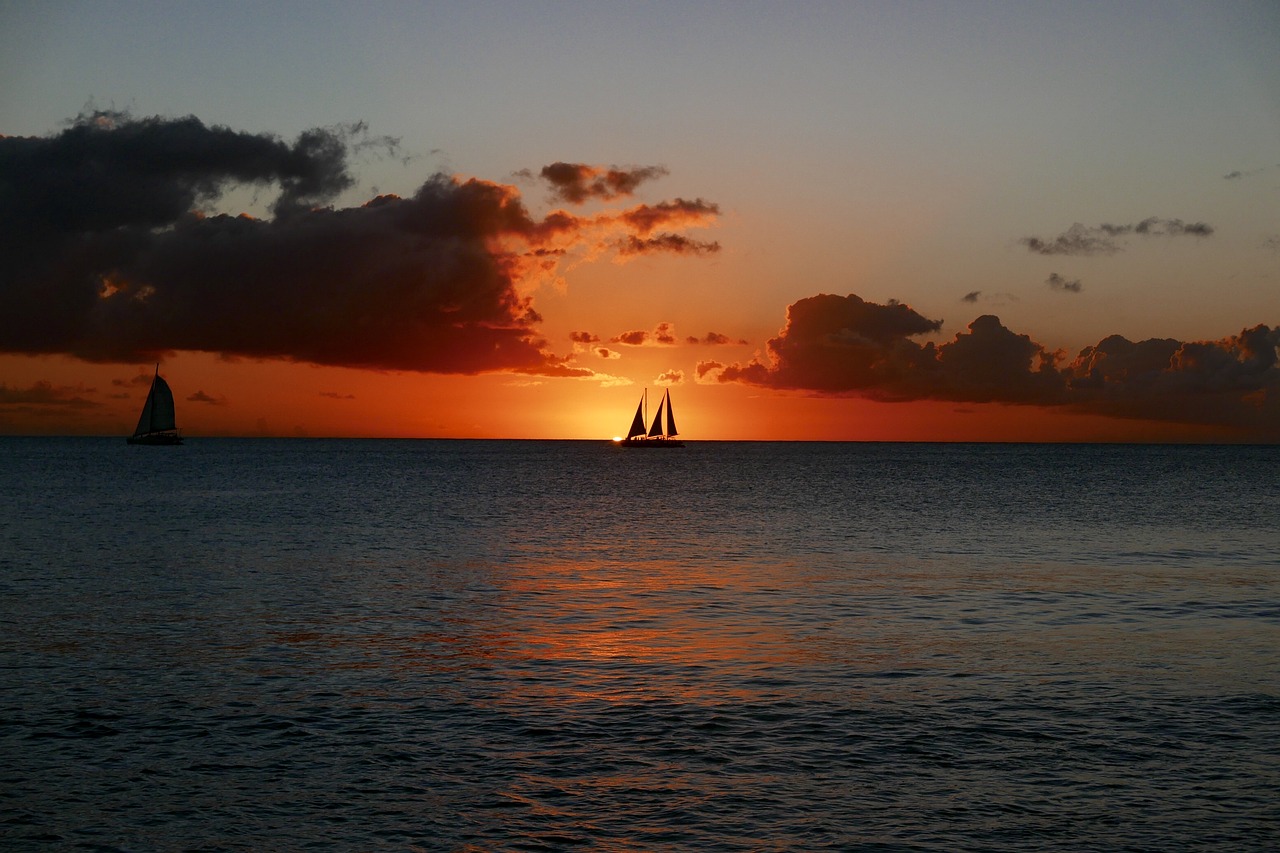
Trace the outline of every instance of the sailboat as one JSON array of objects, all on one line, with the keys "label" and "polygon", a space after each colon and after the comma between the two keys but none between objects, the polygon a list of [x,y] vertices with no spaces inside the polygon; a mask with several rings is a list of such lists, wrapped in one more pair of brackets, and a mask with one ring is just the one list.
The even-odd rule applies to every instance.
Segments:
[{"label": "sailboat", "polygon": [[133,435],[127,438],[127,444],[156,445],[180,445],[183,441],[179,431],[176,427],[174,397],[170,388],[164,379],[158,376],[158,365],[137,426]]},{"label": "sailboat", "polygon": [[677,432],[668,388],[659,406],[651,426],[646,432],[645,426],[647,403],[647,389],[646,389],[626,437],[620,444],[625,447],[670,448],[684,446],[682,441],[676,440]]}]

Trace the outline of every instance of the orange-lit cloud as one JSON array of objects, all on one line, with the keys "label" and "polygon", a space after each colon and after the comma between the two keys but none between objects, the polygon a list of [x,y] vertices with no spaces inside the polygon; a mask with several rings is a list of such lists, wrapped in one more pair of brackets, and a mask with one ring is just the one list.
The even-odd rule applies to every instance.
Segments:
[{"label": "orange-lit cloud", "polygon": [[1060,406],[1083,412],[1149,420],[1223,425],[1241,428],[1241,435],[1273,440],[1280,437],[1280,330],[1260,325],[1219,341],[1183,342],[1169,339],[1134,342],[1112,335],[1064,365],[1065,356],[1005,327],[994,315],[981,315],[950,342],[921,344],[909,339],[941,328],[941,321],[929,320],[902,303],[874,304],[851,294],[845,297],[821,294],[790,305],[786,325],[768,344],[770,364],[755,359],[744,365],[705,361],[697,366],[698,381],[737,382],[773,388],[806,390],[825,394],[861,396],[880,401],[934,400]]},{"label": "orange-lit cloud", "polygon": [[618,219],[632,228],[643,238],[659,228],[694,227],[705,225],[715,220],[719,213],[719,206],[700,198],[692,201],[678,198],[673,201],[660,203],[653,205],[639,205],[619,214]]},{"label": "orange-lit cloud", "polygon": [[676,344],[675,329],[673,324],[668,322],[660,322],[652,332],[643,330],[633,330],[624,332],[610,339],[610,342],[627,346],[670,346]]},{"label": "orange-lit cloud", "polygon": [[[688,252],[681,240],[649,236],[654,226],[708,225],[718,210],[711,202],[678,200],[583,218],[558,210],[539,218],[530,214],[514,186],[435,174],[409,198],[385,194],[354,208],[323,206],[354,183],[346,163],[364,126],[306,131],[291,144],[272,136],[206,126],[197,119],[133,118],[125,113],[82,115],[60,134],[41,138],[0,138],[0,352],[61,353],[92,361],[150,361],[167,352],[184,350],[342,366],[462,374],[502,371],[537,375],[591,378],[594,373],[549,350],[531,295],[538,283],[554,279],[568,251],[612,246],[615,253],[632,253],[631,238],[644,240],[644,251]],[[606,199],[629,194],[640,183],[666,172],[659,168],[597,170],[554,164],[560,192]],[[200,207],[241,183],[279,187],[271,218],[200,214]]]},{"label": "orange-lit cloud", "polygon": [[707,360],[698,362],[695,369],[695,381],[699,384],[714,384],[720,381],[720,377],[726,367],[723,363],[713,360]]},{"label": "orange-lit cloud", "polygon": [[744,339],[739,339],[735,341],[726,335],[712,331],[709,331],[704,337],[700,339],[695,336],[687,336],[686,343],[690,345],[707,345],[711,346],[726,345],[748,345],[749,342]]},{"label": "orange-lit cloud", "polygon": [[672,386],[684,383],[684,371],[677,369],[670,369],[660,374],[654,381],[657,386]]},{"label": "orange-lit cloud", "polygon": [[676,254],[691,254],[698,255],[719,252],[721,247],[718,242],[707,242],[694,240],[684,236],[670,233],[664,233],[651,238],[640,238],[630,234],[617,244],[619,258],[624,259],[631,256],[661,252]]}]

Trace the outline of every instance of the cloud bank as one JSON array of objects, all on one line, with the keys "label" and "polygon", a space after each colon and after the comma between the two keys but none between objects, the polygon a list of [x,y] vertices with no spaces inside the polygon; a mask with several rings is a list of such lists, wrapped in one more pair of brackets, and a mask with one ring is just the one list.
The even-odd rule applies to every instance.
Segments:
[{"label": "cloud bank", "polygon": [[[712,202],[677,200],[581,217],[560,209],[534,218],[513,186],[435,173],[411,196],[382,195],[356,207],[334,208],[330,202],[355,184],[348,164],[364,126],[309,130],[290,143],[273,136],[206,126],[196,118],[137,118],[115,111],[81,115],[56,136],[0,138],[0,344],[3,353],[61,353],[92,361],[146,362],[178,349],[364,368],[464,374],[503,371],[555,376],[592,376],[592,372],[552,353],[536,329],[541,320],[529,294],[574,248],[623,256],[656,252],[704,254],[710,247],[655,229],[709,226],[719,213]],[[565,199],[616,199],[666,171],[657,167],[618,170],[559,163],[543,172]],[[205,214],[200,211],[238,185],[277,189],[270,218]]]},{"label": "cloud bank", "polygon": [[941,321],[928,319],[896,300],[882,306],[857,297],[821,294],[791,304],[781,333],[768,341],[769,364],[756,359],[746,364],[705,361],[696,368],[698,381],[737,382],[764,387],[863,397],[883,401],[935,400],[1066,407],[1074,411],[1137,419],[1237,427],[1245,438],[1280,440],[1280,327],[1256,326],[1219,341],[1181,342],[1167,338],[1133,342],[1116,334],[1082,350],[1073,360],[1007,328],[993,315],[981,315],[947,343],[917,342],[911,338],[941,330]]}]

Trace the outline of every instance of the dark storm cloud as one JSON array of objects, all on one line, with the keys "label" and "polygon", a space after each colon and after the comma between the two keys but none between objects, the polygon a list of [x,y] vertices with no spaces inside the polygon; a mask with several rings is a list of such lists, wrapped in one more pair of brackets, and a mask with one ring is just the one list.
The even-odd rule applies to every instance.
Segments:
[{"label": "dark storm cloud", "polygon": [[1077,293],[1081,292],[1083,288],[1081,280],[1069,280],[1054,271],[1047,279],[1046,283],[1051,289],[1056,290]]},{"label": "dark storm cloud", "polygon": [[275,184],[281,188],[274,212],[289,213],[327,200],[354,184],[345,162],[350,129],[316,129],[307,131],[291,144],[270,135],[240,132],[221,127],[207,127],[196,117],[169,119],[155,117],[136,119],[121,112],[97,112],[78,116],[66,130],[51,138],[6,137],[0,140],[0,178],[5,193],[0,208],[0,225],[6,232],[41,237],[52,231],[73,234],[125,227],[161,227],[169,225],[201,203],[217,197],[229,184]]},{"label": "dark storm cloud", "polygon": [[871,304],[852,294],[846,297],[821,294],[790,305],[785,327],[768,344],[770,363],[753,360],[746,364],[699,363],[698,378],[883,400],[937,400],[1061,406],[1075,411],[1130,418],[1239,427],[1241,437],[1280,440],[1280,329],[1260,325],[1219,341],[1181,342],[1167,338],[1135,342],[1112,335],[1064,365],[1065,356],[1007,328],[993,315],[980,316],[950,342],[920,344],[909,338],[940,330],[940,321],[930,321],[903,304]]},{"label": "dark storm cloud", "polygon": [[1186,223],[1179,219],[1163,219],[1156,217],[1150,217],[1134,224],[1118,225],[1107,223],[1091,227],[1076,222],[1066,231],[1054,238],[1048,240],[1033,236],[1023,238],[1018,241],[1034,253],[1045,255],[1108,255],[1121,251],[1124,245],[1119,238],[1133,234],[1145,237],[1160,236],[1176,237],[1181,236],[1207,237],[1214,233],[1213,227],[1203,222]]},{"label": "dark storm cloud", "polygon": [[588,164],[557,162],[542,168],[539,176],[550,184],[556,197],[563,201],[574,204],[580,204],[592,199],[611,200],[632,195],[641,183],[667,175],[667,170],[659,166],[638,167],[594,166]]},{"label": "dark storm cloud", "polygon": [[[189,350],[346,366],[451,373],[509,371],[557,376],[588,376],[592,373],[550,353],[536,329],[541,319],[521,286],[553,272],[565,249],[577,245],[613,245],[621,235],[648,237],[651,221],[706,224],[715,214],[680,200],[627,212],[582,219],[559,210],[539,219],[531,216],[514,187],[435,174],[409,198],[385,194],[357,207],[321,207],[354,183],[347,166],[351,149],[365,143],[363,125],[307,131],[290,143],[273,136],[206,126],[197,119],[134,118],[122,113],[93,113],[48,138],[0,138],[0,352],[61,353],[96,361],[149,361],[162,352]],[[272,219],[201,214],[198,208],[245,184],[277,188]],[[602,177],[618,193],[651,175],[642,170],[631,176]],[[686,251],[677,245],[654,245],[649,251]]]}]

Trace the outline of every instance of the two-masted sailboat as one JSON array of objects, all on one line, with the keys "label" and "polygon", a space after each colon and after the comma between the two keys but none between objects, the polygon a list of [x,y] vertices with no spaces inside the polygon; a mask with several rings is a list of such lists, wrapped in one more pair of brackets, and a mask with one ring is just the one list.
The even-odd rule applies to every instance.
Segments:
[{"label": "two-masted sailboat", "polygon": [[683,442],[676,439],[677,432],[668,389],[660,403],[651,426],[646,433],[645,424],[647,409],[647,389],[641,400],[630,428],[625,439],[619,443],[625,447],[668,448],[683,447]]},{"label": "two-masted sailboat", "polygon": [[176,424],[174,397],[170,388],[164,379],[158,376],[158,365],[137,426],[133,435],[127,438],[127,444],[156,445],[181,445],[183,440]]}]

